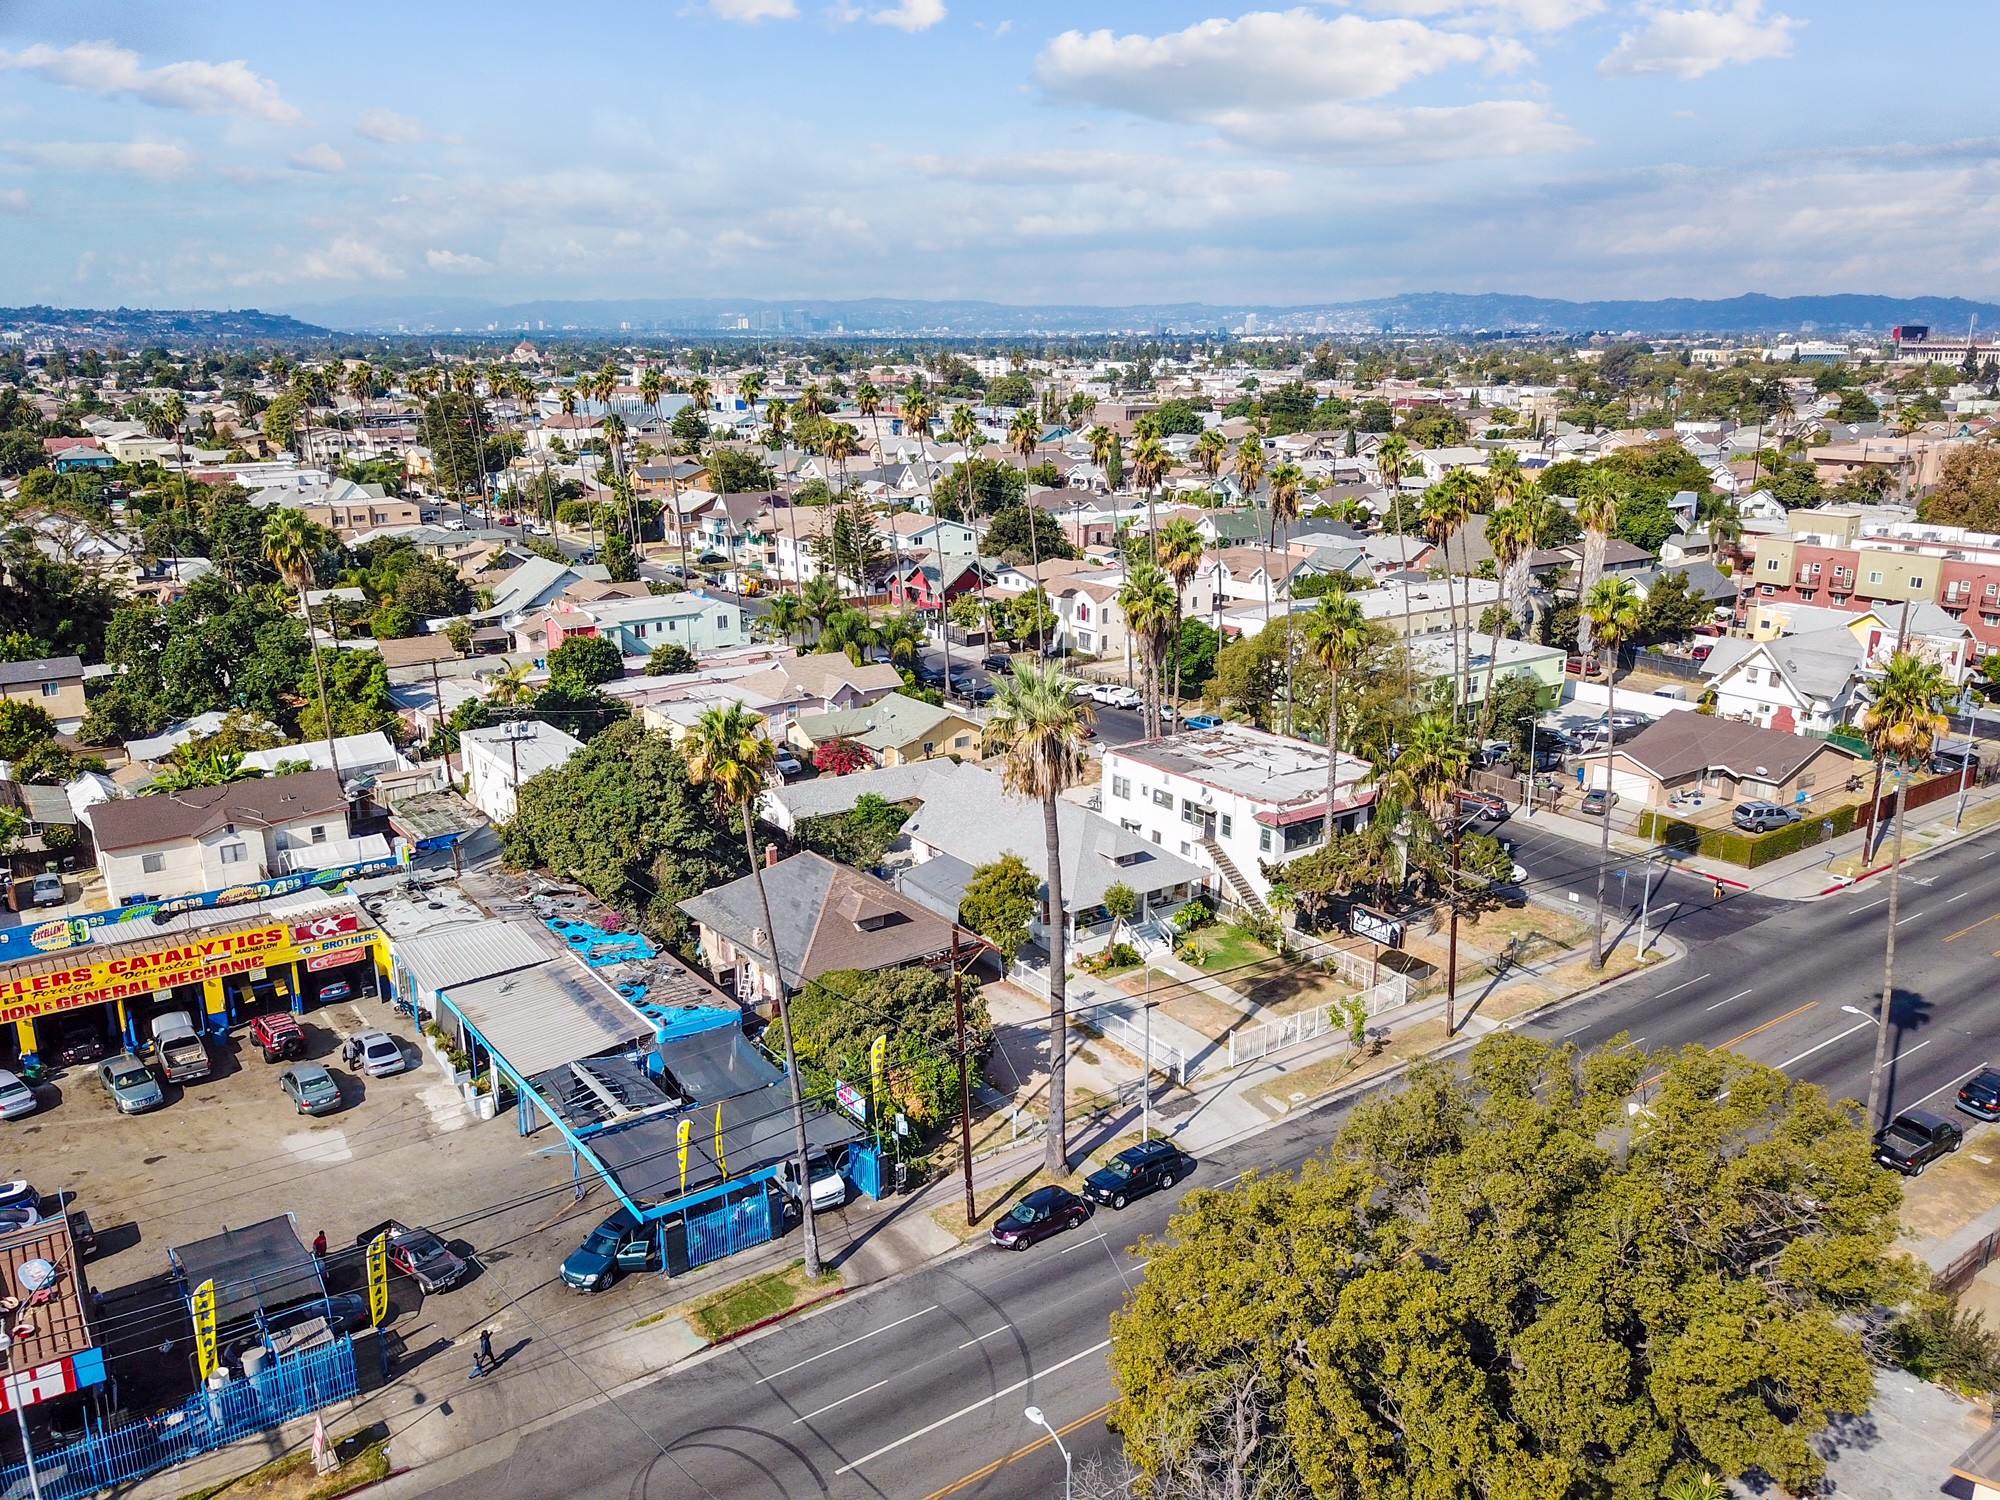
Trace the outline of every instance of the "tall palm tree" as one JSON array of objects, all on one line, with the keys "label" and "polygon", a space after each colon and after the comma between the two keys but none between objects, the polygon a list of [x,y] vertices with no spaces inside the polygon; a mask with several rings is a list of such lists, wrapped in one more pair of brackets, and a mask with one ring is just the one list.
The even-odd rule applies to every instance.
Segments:
[{"label": "tall palm tree", "polygon": [[984,732],[984,749],[1001,757],[1003,783],[1009,791],[1041,801],[1043,811],[1046,873],[1046,919],[1050,1016],[1050,1089],[1046,1168],[1064,1175],[1069,1169],[1066,1134],[1067,975],[1067,917],[1063,892],[1058,797],[1082,778],[1086,767],[1085,736],[1093,711],[1073,694],[1079,683],[1056,667],[1039,663],[1019,666],[1011,677],[1001,678]]},{"label": "tall palm tree", "polygon": [[308,633],[308,643],[316,678],[330,766],[338,776],[339,769],[335,747],[335,726],[330,711],[322,665],[307,600],[308,591],[315,583],[315,562],[324,552],[331,537],[323,528],[308,520],[301,509],[279,508],[268,518],[263,531],[264,558],[296,592]]},{"label": "tall palm tree", "polygon": [[365,435],[367,417],[374,392],[375,374],[366,361],[357,361],[346,370],[344,381],[345,392],[360,408],[363,431]]},{"label": "tall palm tree", "polygon": [[1259,438],[1253,433],[1244,438],[1236,451],[1233,462],[1233,472],[1246,501],[1254,512],[1256,492],[1261,485],[1266,469],[1266,455]]},{"label": "tall palm tree", "polygon": [[1133,450],[1133,477],[1146,496],[1149,554],[1157,561],[1157,539],[1158,525],[1155,504],[1156,493],[1169,465],[1169,458],[1164,444],[1155,433],[1149,431],[1138,437]]},{"label": "tall palm tree", "polygon": [[700,715],[681,746],[689,777],[694,784],[709,786],[721,807],[740,811],[746,851],[763,918],[763,931],[776,991],[776,1006],[783,1040],[793,1123],[796,1180],[802,1216],[805,1270],[810,1279],[820,1275],[819,1249],[810,1189],[809,1148],[800,1076],[795,1052],[789,1004],[790,990],[781,967],[780,950],[753,832],[753,808],[770,777],[776,750],[761,732],[761,720],[741,703],[710,708]]},{"label": "tall palm tree", "polygon": [[188,412],[180,391],[170,391],[161,404],[161,416],[175,442],[178,480],[178,497],[173,508],[178,513],[170,525],[170,543],[174,548],[173,569],[175,581],[179,582],[179,530],[188,508],[187,476],[184,442]]},{"label": "tall palm tree", "polygon": [[1323,840],[1330,845],[1333,837],[1338,785],[1339,695],[1342,675],[1362,664],[1375,642],[1374,632],[1357,602],[1345,591],[1321,594],[1317,606],[1305,623],[1306,650],[1329,675],[1326,737],[1327,761],[1327,805],[1323,827]]},{"label": "tall palm tree", "polygon": [[832,615],[846,606],[846,600],[835,580],[822,572],[803,586],[798,596],[803,615],[814,623],[816,636],[823,631]]},{"label": "tall palm tree", "polygon": [[1711,546],[1712,555],[1719,556],[1725,552],[1734,552],[1744,533],[1740,513],[1732,500],[1725,496],[1716,495],[1706,497],[1700,502],[1705,534]]},{"label": "tall palm tree", "polygon": [[[903,395],[902,410],[905,430],[917,437],[919,445],[918,463],[925,490],[925,508],[933,523],[939,520],[935,490],[935,467],[928,451],[937,409],[928,394],[921,386],[913,386]],[[942,644],[947,685],[952,671],[950,628],[948,612],[949,601],[941,590],[938,602],[938,631]]]},{"label": "tall palm tree", "polygon": [[1107,466],[1116,441],[1116,435],[1110,428],[1102,424],[1095,424],[1084,435],[1092,457],[1093,464],[1102,471]]},{"label": "tall palm tree", "polygon": [[1928,762],[1936,740],[1949,727],[1944,708],[1951,696],[1950,686],[1939,666],[1900,649],[1890,659],[1873,687],[1873,699],[1863,713],[1860,726],[1879,765],[1892,764],[1905,775],[1905,790],[1898,793],[1890,874],[1884,979],[1877,1017],[1877,1034],[1866,1118],[1871,1128],[1878,1124],[1893,999],[1894,963],[1905,818],[1904,807],[1909,769]]},{"label": "tall palm tree", "polygon": [[1453,713],[1456,719],[1464,712],[1466,694],[1461,685],[1461,668],[1466,640],[1462,633],[1457,600],[1458,596],[1449,548],[1450,537],[1466,525],[1471,512],[1470,483],[1464,470],[1454,469],[1425,490],[1421,505],[1420,524],[1424,536],[1443,557],[1447,604],[1453,627],[1452,658]]},{"label": "tall palm tree", "polygon": [[1206,428],[1197,439],[1192,450],[1192,456],[1212,487],[1228,454],[1227,440],[1218,428]]},{"label": "tall palm tree", "polygon": [[[1389,494],[1392,528],[1399,537],[1405,535],[1402,508],[1401,481],[1412,454],[1408,440],[1400,434],[1392,433],[1378,441],[1375,453],[1378,474]],[[1406,645],[1410,638],[1410,591],[1406,583],[1402,589],[1402,636]],[[1404,688],[1407,697],[1411,689],[1411,657],[1406,649],[1403,655],[1405,679]]]},{"label": "tall palm tree", "polygon": [[[1590,594],[1601,577],[1606,544],[1618,521],[1618,497],[1609,475],[1593,467],[1585,472],[1581,486],[1584,492],[1579,498],[1575,517],[1584,534],[1584,552],[1578,586],[1579,601]],[[1579,611],[1578,653],[1586,659],[1593,653],[1594,625],[1585,611]]]},{"label": "tall palm tree", "polygon": [[761,370],[751,369],[737,379],[737,390],[739,398],[743,400],[747,411],[753,414],[765,386],[765,376]]},{"label": "tall palm tree", "polygon": [[788,646],[794,644],[794,636],[802,630],[805,618],[804,610],[799,597],[795,595],[778,595],[771,600],[767,612],[767,617],[773,629],[778,631]]},{"label": "tall palm tree", "polygon": [[[1494,551],[1501,582],[1501,601],[1513,628],[1522,628],[1521,612],[1526,596],[1527,562],[1535,547],[1538,522],[1532,497],[1526,495],[1495,510],[1488,522],[1487,539]],[[1499,654],[1496,641],[1489,641],[1487,672],[1482,701],[1489,713],[1492,700],[1495,669]]]},{"label": "tall palm tree", "polygon": [[1142,713],[1144,732],[1149,739],[1160,735],[1159,699],[1165,646],[1171,636],[1177,613],[1177,599],[1174,585],[1165,572],[1154,562],[1142,561],[1128,569],[1126,579],[1116,597],[1129,635],[1140,647],[1144,671],[1145,695]]},{"label": "tall palm tree", "polygon": [[[1275,465],[1270,472],[1270,530],[1266,570],[1265,629],[1269,628],[1273,596],[1271,567],[1284,565],[1288,559],[1279,550],[1280,535],[1297,518],[1304,479],[1300,466],[1288,460]],[[1283,732],[1289,736],[1292,726],[1293,646],[1295,642],[1289,601],[1284,626],[1285,649],[1285,698]]]},{"label": "tall palm tree", "polygon": [[1161,530],[1155,549],[1159,565],[1173,582],[1175,594],[1175,619],[1172,637],[1174,657],[1173,699],[1176,711],[1175,724],[1178,729],[1181,694],[1182,654],[1180,640],[1185,614],[1186,590],[1198,572],[1205,552],[1205,544],[1200,530],[1191,519],[1183,516],[1170,519]]},{"label": "tall palm tree", "polygon": [[1604,787],[1608,801],[1603,813],[1591,963],[1594,969],[1602,969],[1607,957],[1603,945],[1604,911],[1609,864],[1611,768],[1613,757],[1612,717],[1615,694],[1614,681],[1618,649],[1639,630],[1644,605],[1631,581],[1622,577],[1600,578],[1585,597],[1580,615],[1591,622],[1602,662],[1607,701],[1603,721]]},{"label": "tall palm tree", "polygon": [[1470,751],[1465,737],[1452,716],[1436,711],[1423,713],[1410,727],[1404,747],[1392,765],[1388,779],[1391,796],[1420,810],[1430,825],[1433,837],[1448,829],[1451,853],[1448,898],[1449,922],[1446,1025],[1447,1037],[1456,1033],[1456,966],[1460,819],[1456,816],[1458,795],[1470,764]]}]

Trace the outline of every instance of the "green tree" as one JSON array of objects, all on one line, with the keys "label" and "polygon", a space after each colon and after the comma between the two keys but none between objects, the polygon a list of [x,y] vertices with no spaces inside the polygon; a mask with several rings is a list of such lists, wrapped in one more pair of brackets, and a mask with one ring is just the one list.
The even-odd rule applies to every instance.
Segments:
[{"label": "green tree", "polygon": [[33,746],[53,741],[57,731],[53,718],[37,704],[17,699],[0,699],[0,759],[16,761]]},{"label": "green tree", "polygon": [[646,676],[669,676],[680,675],[696,671],[699,664],[694,654],[685,647],[670,641],[655,647],[650,654],[645,671]]},{"label": "green tree", "polygon": [[797,845],[859,869],[871,869],[880,864],[911,814],[908,809],[872,793],[864,793],[847,812],[800,819],[793,833]]},{"label": "green tree", "polygon": [[[1868,1136],[1818,1089],[1733,1054],[1692,1048],[1650,1058],[1619,1044],[1586,1056],[1517,1035],[1482,1040],[1464,1067],[1424,1065],[1404,1088],[1358,1105],[1329,1150],[1298,1175],[1255,1176],[1231,1190],[1190,1193],[1112,1329],[1111,1362],[1127,1453],[1147,1480],[1198,1479],[1215,1487],[1181,1492],[1393,1500],[1543,1500],[1554,1497],[1654,1500],[1676,1475],[1708,1467],[1735,1476],[1756,1468],[1796,1494],[1825,1472],[1811,1442],[1835,1413],[1866,1410],[1874,1384],[1860,1329],[1871,1306],[1900,1299],[1905,1273],[1885,1254],[1897,1231],[1898,1185],[1872,1165]],[[1629,1104],[1642,1106],[1644,1129],[1632,1131]]]},{"label": "green tree", "polygon": [[990,556],[997,556],[1010,562],[1026,562],[1035,557],[1042,559],[1074,559],[1079,555],[1055,517],[1040,508],[1016,504],[1001,510],[994,515],[987,531],[983,551]]},{"label": "green tree", "polygon": [[1326,801],[1322,836],[1330,843],[1334,835],[1335,808],[1338,800],[1339,700],[1341,674],[1361,665],[1369,652],[1379,643],[1376,633],[1353,598],[1345,594],[1325,594],[1305,623],[1306,648],[1328,675],[1329,681],[1325,742],[1327,752]]},{"label": "green tree", "polygon": [[1919,516],[1925,523],[1963,526],[1986,531],[2000,530],[2000,447],[1985,443],[1954,446],[1945,456],[1940,467],[1938,482],[1919,503]]},{"label": "green tree", "polygon": [[639,578],[638,557],[630,540],[623,531],[613,530],[607,534],[600,556],[610,582],[633,582]]},{"label": "green tree", "polygon": [[[195,750],[190,753],[176,753],[145,790],[147,795],[176,792],[197,787],[214,786],[261,778],[265,775],[262,768],[245,764],[242,753],[216,750]],[[189,746],[183,746],[180,751],[189,752]]]},{"label": "green tree", "polygon": [[1107,888],[1102,903],[1107,914],[1112,920],[1110,944],[1116,947],[1123,927],[1135,920],[1140,908],[1140,898],[1130,885],[1120,881]]},{"label": "green tree", "polygon": [[616,643],[603,636],[571,636],[548,656],[548,669],[551,683],[566,683],[586,688],[592,688],[622,678],[624,671],[623,656]]},{"label": "green tree", "polygon": [[324,673],[315,637],[311,633],[307,593],[315,585],[318,562],[336,545],[329,531],[307,519],[302,511],[282,507],[272,514],[264,529],[263,548],[265,559],[297,594],[301,619],[307,621],[307,648],[318,693],[322,732],[325,736],[330,766],[338,775],[339,765],[333,742],[337,732],[329,706]]},{"label": "green tree", "polygon": [[[1600,578],[1582,599],[1581,618],[1588,623],[1596,645],[1607,693],[1602,732],[1604,767],[1602,786],[1609,797],[1611,788],[1611,766],[1614,752],[1612,724],[1619,650],[1640,628],[1643,607],[1631,582],[1623,577]],[[1593,927],[1592,968],[1602,969],[1606,956],[1603,945],[1605,895],[1610,864],[1610,842],[1611,808],[1605,807],[1601,821],[1601,846]]]},{"label": "green tree", "polygon": [[[870,1077],[870,1050],[877,1037],[886,1037],[885,1070],[888,1099],[881,1101],[882,1110],[899,1109],[919,1130],[930,1131],[959,1112],[956,1015],[948,976],[928,969],[908,968],[877,971],[831,971],[803,988],[791,1005],[799,1059],[816,1094],[830,1101],[837,1080],[858,1084]],[[976,980],[963,983],[969,1064],[976,1074],[976,1058],[990,1047],[993,1031],[987,1004]]]},{"label": "green tree", "polygon": [[960,921],[991,944],[1009,964],[1029,940],[1043,882],[1018,855],[1008,853],[974,871],[962,895],[959,910]]}]

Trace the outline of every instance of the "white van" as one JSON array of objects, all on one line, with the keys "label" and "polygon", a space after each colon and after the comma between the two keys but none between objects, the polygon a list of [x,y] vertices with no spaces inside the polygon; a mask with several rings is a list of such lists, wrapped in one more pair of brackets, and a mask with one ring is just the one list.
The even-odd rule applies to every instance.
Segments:
[{"label": "white van", "polygon": [[1686,701],[1688,696],[1686,689],[1677,686],[1673,687],[1664,687],[1653,691],[1652,696],[1678,701]]}]

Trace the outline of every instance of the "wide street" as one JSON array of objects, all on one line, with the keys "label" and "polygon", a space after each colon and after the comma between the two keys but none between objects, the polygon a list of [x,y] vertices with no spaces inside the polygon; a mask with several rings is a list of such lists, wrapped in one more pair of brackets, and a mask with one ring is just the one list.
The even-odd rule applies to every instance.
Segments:
[{"label": "wide street", "polygon": [[[981,1246],[591,1408],[412,1479],[489,1500],[704,1495],[744,1500],[815,1495],[1046,1497],[1061,1494],[1062,1460],[1021,1413],[1039,1404],[1076,1455],[1112,1450],[1102,1411],[1113,1395],[1104,1358],[1110,1317],[1142,1269],[1128,1251],[1140,1235],[1162,1229],[1173,1206],[1164,1196],[1098,1215],[1081,1230],[1017,1255]],[[1879,879],[1848,895],[1796,906],[1735,892],[1716,902],[1707,883],[1677,872],[1652,894],[1688,956],[1528,1026],[1529,1033],[1594,1046],[1622,1032],[1648,1048],[1727,1044],[1844,1097],[1865,1098],[1872,1051],[1868,1009],[1880,978],[1888,889]],[[1901,910],[1892,1099],[1899,1108],[1939,1098],[1984,1061],[2000,1029],[2000,993],[1990,981],[2000,940],[2000,839],[1987,836],[1909,867]],[[1338,1109],[1304,1112],[1202,1162],[1189,1186],[1222,1187],[1249,1169],[1293,1169],[1337,1128]],[[1590,895],[1594,856],[1587,847],[1516,823],[1506,829],[1533,881]]]}]

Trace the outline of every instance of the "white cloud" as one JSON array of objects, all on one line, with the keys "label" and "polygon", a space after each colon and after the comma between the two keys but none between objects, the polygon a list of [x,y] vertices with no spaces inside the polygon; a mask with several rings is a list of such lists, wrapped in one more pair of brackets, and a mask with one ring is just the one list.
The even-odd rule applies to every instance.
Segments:
[{"label": "white cloud", "polygon": [[1605,10],[1605,0],[1360,0],[1361,8],[1374,13],[1442,20],[1491,29],[1522,29],[1543,32],[1561,30]]},{"label": "white cloud", "polygon": [[177,145],[147,142],[10,142],[1,147],[7,154],[38,165],[80,172],[125,172],[158,178],[182,175],[192,169],[193,157]]},{"label": "white cloud", "polygon": [[356,119],[354,128],[357,134],[383,144],[406,144],[423,140],[428,132],[421,122],[387,109],[371,108],[362,112]]},{"label": "white cloud", "polygon": [[198,114],[234,114],[284,125],[297,124],[303,117],[298,109],[283,99],[276,83],[253,72],[242,60],[217,63],[198,61],[175,62],[150,70],[142,68],[138,52],[105,40],[80,42],[61,50],[41,43],[13,53],[0,51],[0,70],[27,71],[61,85],[105,97],[130,96],[156,106]]},{"label": "white cloud", "polygon": [[329,144],[321,142],[291,155],[289,159],[292,165],[302,170],[321,173],[339,173],[345,171],[347,164],[339,152]]},{"label": "white cloud", "polygon": [[452,274],[478,274],[493,271],[494,265],[480,256],[443,249],[432,248],[426,251],[426,263],[431,269]]},{"label": "white cloud", "polygon": [[796,0],[709,0],[709,7],[712,13],[721,19],[744,24],[755,24],[766,20],[794,18],[797,14]]},{"label": "white cloud", "polygon": [[405,273],[381,250],[352,236],[340,236],[324,249],[307,253],[298,263],[295,273],[289,276],[277,271],[256,279],[291,281],[296,280],[399,280]]},{"label": "white cloud", "polygon": [[1281,155],[1322,156],[1331,153],[1349,153],[1372,165],[1496,158],[1572,149],[1583,140],[1539,101],[1500,100],[1453,107],[1373,108],[1335,103],[1309,104],[1281,114],[1249,112],[1219,116],[1214,123],[1224,136],[1241,145]]},{"label": "white cloud", "polygon": [[1053,149],[979,157],[952,157],[925,155],[912,158],[912,167],[929,178],[991,184],[1026,185],[1054,182],[1079,183],[1118,183],[1144,179],[1153,174],[1172,174],[1181,168],[1176,158],[1109,151]]},{"label": "white cloud", "polygon": [[13,212],[26,212],[32,205],[32,200],[26,190],[18,189],[0,190],[0,211]]},{"label": "white cloud", "polygon": [[1790,54],[1795,34],[1805,23],[1778,13],[1764,19],[1762,0],[1734,0],[1734,4],[1675,10],[1650,5],[1642,11],[1648,22],[1641,30],[1624,33],[1617,47],[1599,63],[1598,72],[1607,77],[1668,73],[1688,81],[1722,67],[1782,57]]},{"label": "white cloud", "polygon": [[868,18],[871,23],[893,26],[911,33],[924,31],[945,20],[947,12],[944,0],[899,0],[892,8],[872,12]]}]

